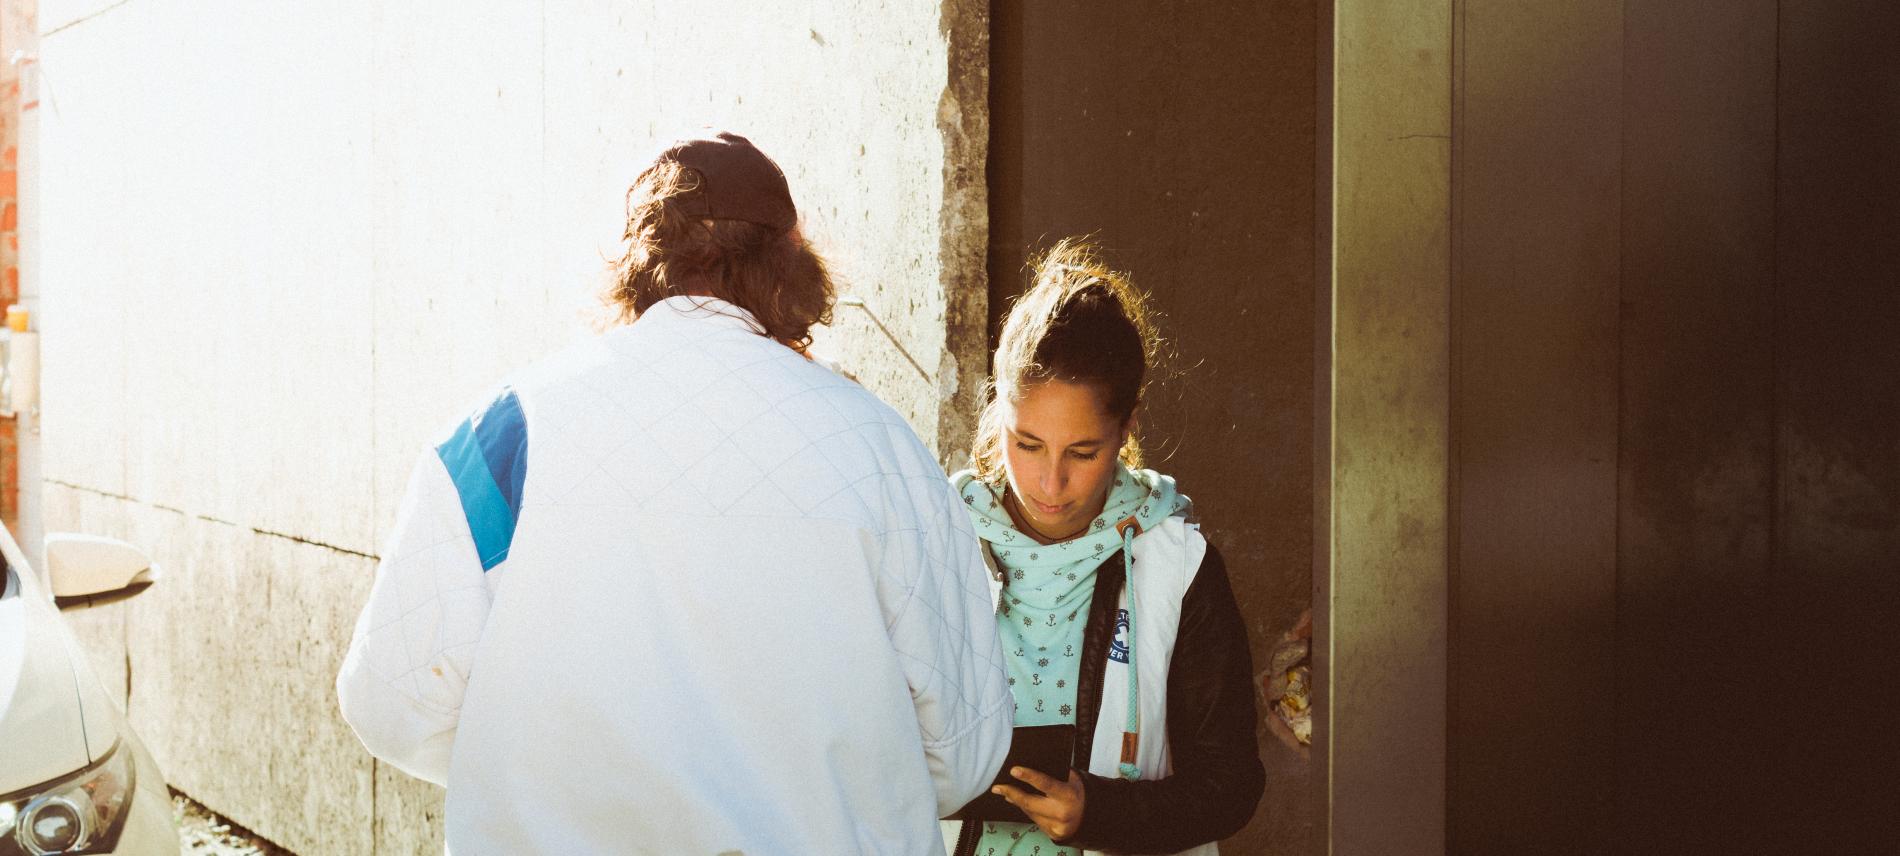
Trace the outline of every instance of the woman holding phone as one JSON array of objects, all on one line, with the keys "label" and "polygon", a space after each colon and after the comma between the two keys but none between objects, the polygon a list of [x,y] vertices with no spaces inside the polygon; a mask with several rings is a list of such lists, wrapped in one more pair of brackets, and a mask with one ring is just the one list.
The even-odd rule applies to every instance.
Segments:
[{"label": "woman holding phone", "polygon": [[[1234,833],[1248,821],[1265,785],[1255,741],[1256,715],[1248,641],[1221,556],[1190,521],[1190,503],[1168,476],[1143,468],[1136,434],[1143,386],[1157,342],[1141,296],[1124,275],[1107,269],[1086,244],[1065,239],[1035,264],[1033,286],[1010,309],[995,357],[993,388],[973,441],[973,468],[952,476],[990,560],[1000,636],[1016,710],[1017,741],[990,797],[971,804],[956,824],[956,856],[1080,856],[1084,853],[1214,853],[1213,842]],[[1047,755],[1051,735],[1062,736],[1067,778],[1036,771],[1028,753]]]}]

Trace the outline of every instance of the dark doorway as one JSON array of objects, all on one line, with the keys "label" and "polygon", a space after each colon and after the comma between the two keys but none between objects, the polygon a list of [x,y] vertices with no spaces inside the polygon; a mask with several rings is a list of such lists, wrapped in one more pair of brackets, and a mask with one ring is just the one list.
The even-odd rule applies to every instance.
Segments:
[{"label": "dark doorway", "polygon": [[[1025,260],[1063,236],[1092,234],[1110,262],[1151,294],[1175,353],[1143,406],[1143,436],[1153,467],[1176,477],[1227,561],[1252,637],[1256,667],[1310,602],[1313,534],[1315,238],[1316,1],[1192,3],[1177,0],[1134,7],[1063,1],[994,4],[992,29],[989,271],[992,346],[998,321],[1026,284]],[[1318,853],[1322,838],[1310,764],[1263,732],[1260,747],[1268,774],[1267,792],[1252,824],[1231,842],[1228,853]]]}]

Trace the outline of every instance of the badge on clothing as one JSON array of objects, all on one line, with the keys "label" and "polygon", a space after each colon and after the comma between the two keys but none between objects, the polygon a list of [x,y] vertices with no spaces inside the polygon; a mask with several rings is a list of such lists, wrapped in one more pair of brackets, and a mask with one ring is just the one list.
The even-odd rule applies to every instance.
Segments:
[{"label": "badge on clothing", "polygon": [[1127,631],[1129,627],[1129,612],[1125,609],[1118,609],[1115,621],[1115,634],[1111,641],[1110,649],[1108,655],[1110,659],[1124,664],[1128,663]]}]

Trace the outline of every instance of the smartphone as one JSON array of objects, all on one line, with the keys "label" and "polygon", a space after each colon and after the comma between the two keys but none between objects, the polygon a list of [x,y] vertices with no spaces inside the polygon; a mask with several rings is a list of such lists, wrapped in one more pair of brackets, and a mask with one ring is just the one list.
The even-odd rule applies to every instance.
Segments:
[{"label": "smartphone", "polygon": [[[1070,772],[1076,729],[1073,724],[1018,727],[1013,730],[1011,746],[993,784],[1008,784],[1032,793],[1041,793],[1037,789],[1009,774],[1013,767],[1026,767],[1058,780],[1067,781]],[[953,818],[968,821],[1030,822],[1025,814],[1002,797],[987,791],[961,809]]]}]

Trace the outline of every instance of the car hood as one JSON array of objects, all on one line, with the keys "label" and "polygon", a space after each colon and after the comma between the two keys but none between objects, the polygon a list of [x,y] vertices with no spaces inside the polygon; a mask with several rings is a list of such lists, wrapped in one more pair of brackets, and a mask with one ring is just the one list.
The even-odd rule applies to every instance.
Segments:
[{"label": "car hood", "polygon": [[53,604],[27,575],[0,570],[12,578],[5,581],[5,595],[0,597],[0,794],[35,785],[78,770],[89,764],[90,756],[73,658],[75,650]]}]

